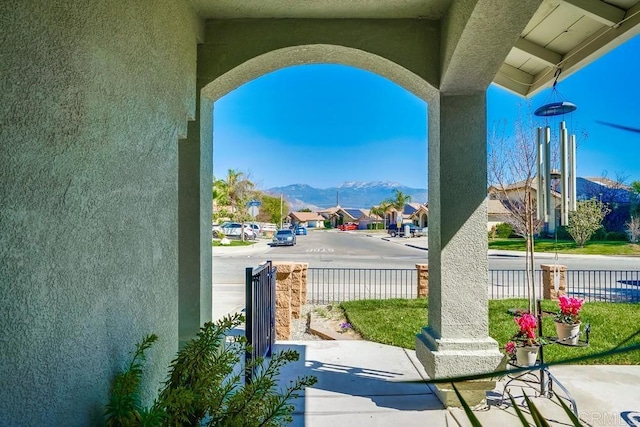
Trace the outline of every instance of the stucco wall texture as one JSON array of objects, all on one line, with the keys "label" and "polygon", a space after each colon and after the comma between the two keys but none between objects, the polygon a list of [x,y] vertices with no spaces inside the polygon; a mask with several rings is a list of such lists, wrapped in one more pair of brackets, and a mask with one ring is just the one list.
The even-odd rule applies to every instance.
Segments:
[{"label": "stucco wall texture", "polygon": [[0,94],[0,292],[0,425],[94,425],[100,422],[113,375],[125,365],[136,342],[149,333],[157,333],[161,339],[150,352],[144,394],[147,400],[156,392],[177,349],[178,241],[178,136],[186,133],[186,118],[195,115],[196,39],[199,25],[187,2],[168,0],[73,1],[7,0],[0,3]]}]

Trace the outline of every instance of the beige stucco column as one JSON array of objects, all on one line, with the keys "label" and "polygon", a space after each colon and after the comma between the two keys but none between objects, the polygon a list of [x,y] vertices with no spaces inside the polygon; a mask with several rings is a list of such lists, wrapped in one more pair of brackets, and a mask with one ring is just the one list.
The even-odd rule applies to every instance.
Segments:
[{"label": "beige stucco column", "polygon": [[[211,219],[212,145],[209,138],[200,138],[201,134],[210,134],[212,129],[207,129],[208,124],[198,119],[189,123],[187,138],[180,141],[178,147],[178,242],[179,254],[178,258],[179,276],[178,304],[179,310],[179,339],[181,345],[194,337],[204,323],[212,320],[212,288]],[[211,116],[213,103],[207,101],[198,106],[197,117],[201,117],[200,111]]]},{"label": "beige stucco column", "polygon": [[[429,106],[429,293],[428,324],[416,338],[416,354],[432,379],[494,371],[502,358],[496,341],[488,336],[487,245],[486,228],[487,214],[485,201],[486,193],[486,113],[485,92],[462,96],[440,96],[439,103],[433,101]],[[440,399],[447,404],[455,404],[455,400],[451,400],[451,390],[440,388]],[[482,390],[474,396],[465,396],[472,400],[485,398]]]}]

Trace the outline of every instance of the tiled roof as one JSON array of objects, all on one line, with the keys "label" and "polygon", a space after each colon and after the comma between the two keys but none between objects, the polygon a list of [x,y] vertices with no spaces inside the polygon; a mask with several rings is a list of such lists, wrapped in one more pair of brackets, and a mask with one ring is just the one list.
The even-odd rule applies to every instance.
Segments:
[{"label": "tiled roof", "polygon": [[318,221],[324,220],[324,218],[316,212],[292,212],[288,215],[290,216],[299,222]]}]

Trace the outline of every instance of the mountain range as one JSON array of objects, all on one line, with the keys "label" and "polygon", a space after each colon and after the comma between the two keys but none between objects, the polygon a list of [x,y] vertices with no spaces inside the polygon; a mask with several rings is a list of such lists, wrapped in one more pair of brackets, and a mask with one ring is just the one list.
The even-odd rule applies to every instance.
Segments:
[{"label": "mountain range", "polygon": [[312,187],[306,184],[293,184],[285,186],[269,188],[266,192],[275,196],[283,195],[293,211],[308,208],[315,211],[339,205],[346,208],[360,208],[367,209],[379,204],[384,200],[395,198],[395,191],[399,190],[410,196],[412,202],[427,203],[427,189],[423,189],[408,187],[395,182],[363,182],[351,181],[343,183],[337,187],[333,187],[322,189]]}]

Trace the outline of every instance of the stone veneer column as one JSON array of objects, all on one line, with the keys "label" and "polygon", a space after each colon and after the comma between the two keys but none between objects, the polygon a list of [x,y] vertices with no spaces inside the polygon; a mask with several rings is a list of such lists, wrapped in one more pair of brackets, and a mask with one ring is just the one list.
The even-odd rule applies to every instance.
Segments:
[{"label": "stone veneer column", "polygon": [[[439,100],[429,103],[429,145],[428,150],[429,166],[429,295],[428,325],[416,336],[416,354],[431,378],[453,377],[495,371],[503,358],[496,341],[488,336],[488,270],[486,224],[487,220],[486,197],[486,106],[485,91],[469,95],[447,96],[441,94]],[[480,403],[493,386],[490,382],[483,384],[472,382],[457,385],[471,405]],[[437,387],[438,398],[446,405],[460,405],[449,385]]]},{"label": "stone veneer column", "polygon": [[275,303],[276,307],[275,323],[277,340],[289,340],[291,336],[291,314],[292,274],[294,266],[292,263],[282,262],[274,262],[273,265],[276,269],[276,299]]},{"label": "stone veneer column", "polygon": [[428,289],[429,275],[428,264],[416,264],[418,280],[417,287],[417,294],[418,298],[426,298],[428,295]]},{"label": "stone veneer column", "polygon": [[[543,285],[543,298],[546,299],[557,300],[559,296],[566,295],[566,277],[567,267],[562,265],[541,265]],[[558,290],[556,293],[554,282],[557,274],[559,277],[559,285]]]},{"label": "stone veneer column", "polygon": [[291,313],[292,319],[298,319],[301,317],[302,307],[306,302],[306,271],[308,267],[308,263],[292,263],[293,267],[291,277],[292,282],[291,293]]}]

